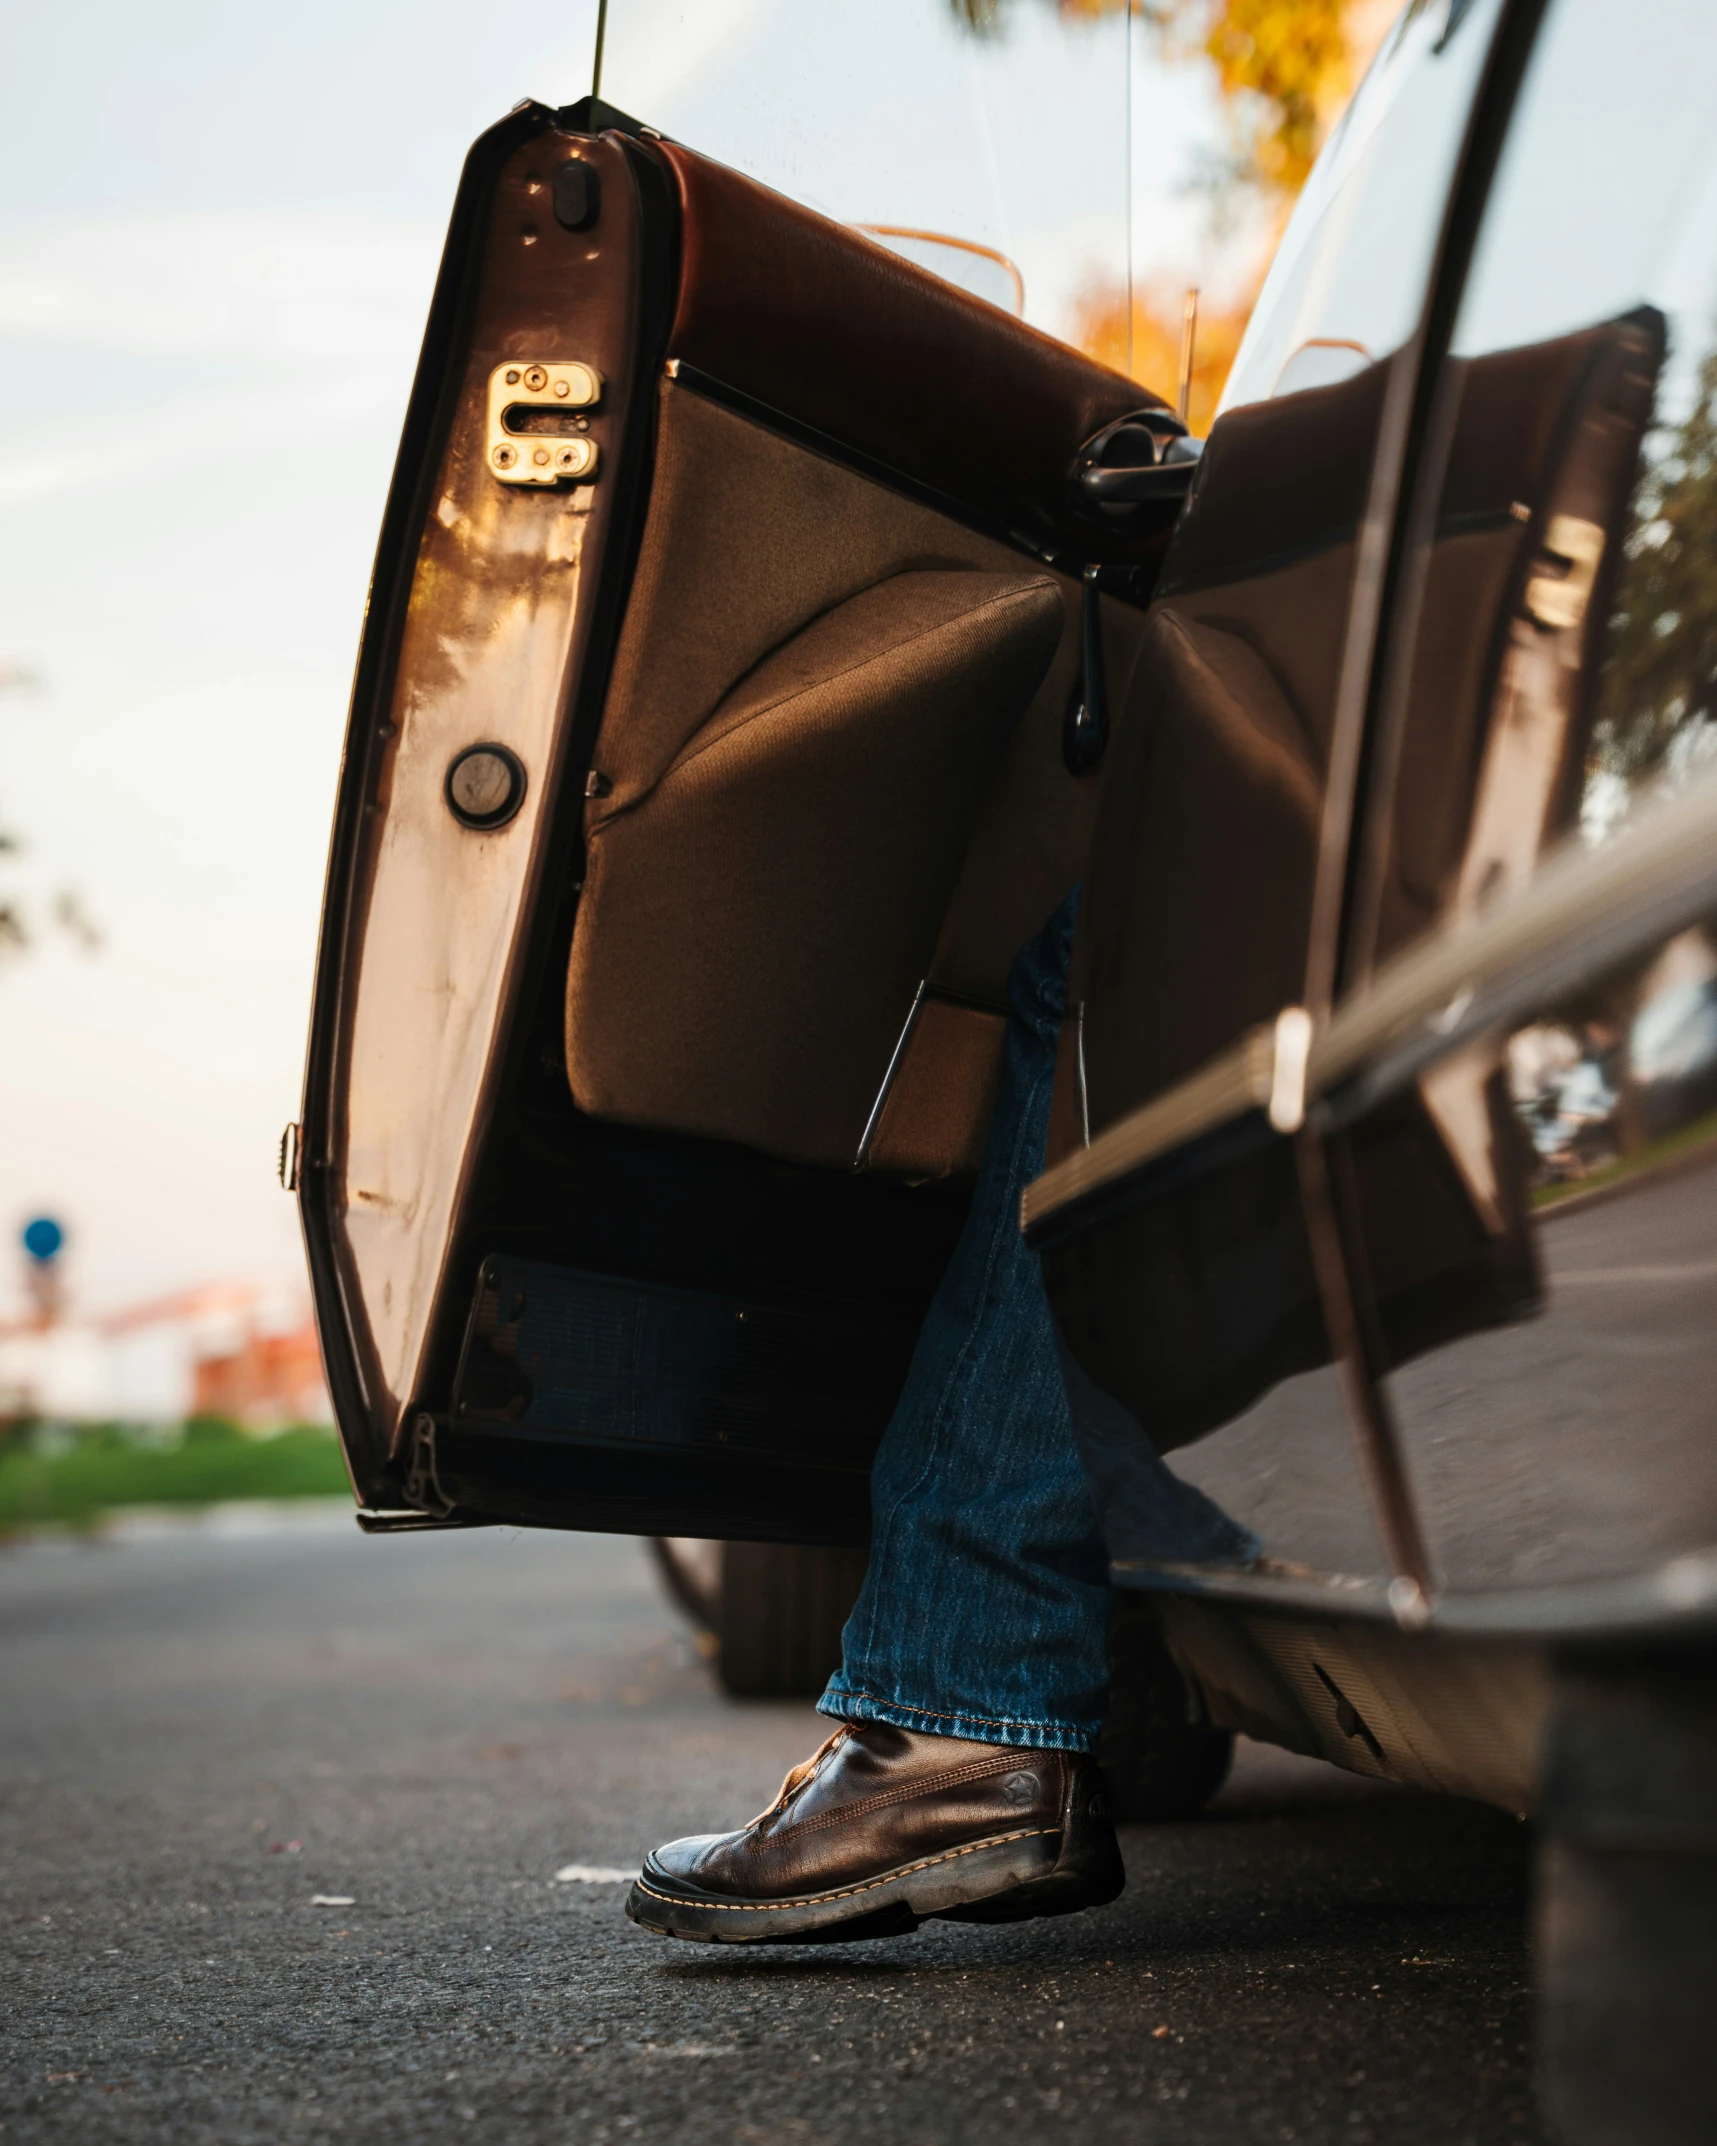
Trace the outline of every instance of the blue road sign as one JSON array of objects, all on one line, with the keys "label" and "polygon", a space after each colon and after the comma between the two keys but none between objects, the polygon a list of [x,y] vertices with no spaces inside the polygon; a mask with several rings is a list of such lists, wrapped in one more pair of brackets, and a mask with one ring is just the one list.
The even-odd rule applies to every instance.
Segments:
[{"label": "blue road sign", "polygon": [[24,1249],[32,1260],[44,1264],[54,1260],[64,1244],[64,1232],[60,1224],[51,1217],[42,1216],[32,1219],[25,1227],[21,1236]]}]

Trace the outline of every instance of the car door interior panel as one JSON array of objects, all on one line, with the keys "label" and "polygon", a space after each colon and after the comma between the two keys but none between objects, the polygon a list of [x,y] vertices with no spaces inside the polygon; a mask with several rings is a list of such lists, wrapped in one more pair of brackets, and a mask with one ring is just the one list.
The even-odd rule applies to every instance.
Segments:
[{"label": "car door interior panel", "polygon": [[[1629,1614],[1651,1629],[1708,1614],[1717,1596],[1717,1517],[1707,1352],[1716,954],[1693,815],[1709,777],[1711,600],[1697,558],[1710,513],[1712,255],[1707,192],[1671,188],[1655,224],[1621,217],[1635,174],[1600,120],[1608,93],[1599,11],[1560,9],[1545,35],[1591,45],[1575,71],[1603,152],[1567,185],[1571,121],[1542,107],[1543,164],[1495,162],[1538,21],[1518,11],[1450,220],[1393,491],[1378,492],[1391,373],[1412,382],[1415,350],[1369,366],[1355,341],[1347,381],[1293,393],[1294,359],[1217,420],[1162,572],[1135,679],[1150,713],[1116,740],[1094,840],[1045,1178],[1027,1194],[1024,1219],[1070,1349],[1087,1374],[1131,1413],[1133,1471],[1146,1483],[1163,1459],[1263,1536],[1262,1566],[1156,1580],[1148,1548],[1129,1560],[1139,1585],[1211,1587],[1235,1602],[1342,1599],[1409,1629],[1554,1631]],[[1358,1455],[1380,1554],[1330,1524],[1332,1424]],[[1708,165],[1708,115],[1677,103],[1661,170]],[[1349,577],[1294,613],[1273,600],[1315,561]],[[1196,937],[1172,928],[1171,882],[1208,923]],[[1369,580],[1353,577],[1368,526],[1378,532]],[[1590,247],[1599,212],[1616,219],[1609,253]]]},{"label": "car door interior panel", "polygon": [[1079,446],[1113,421],[1161,399],[1038,331],[963,293],[863,237],[676,143],[662,141],[657,151],[676,189],[681,235],[678,293],[666,354],[669,363],[806,434],[840,443],[845,459],[871,463],[974,516],[1056,546],[1065,540],[1071,472]]},{"label": "car door interior panel", "polygon": [[[1225,413],[1215,425],[1164,566],[1133,680],[1131,711],[1112,752],[1076,944],[1071,993],[1083,1006],[1084,1128],[1093,1133],[1176,1082],[1304,991],[1311,905],[1345,622],[1388,365],[1378,364],[1348,381]],[[1065,1104],[1057,1113],[1050,1160],[1066,1150],[1073,1119]]]},{"label": "car door interior panel", "polygon": [[[1083,1120],[1093,1134],[1190,1071],[1301,992],[1323,792],[1323,760],[1302,712],[1258,636],[1239,625],[1255,589],[1231,592],[1217,624],[1169,599],[1152,611],[1135,675],[1136,712],[1116,740],[1107,792],[1112,801],[1095,834],[1090,890],[1082,910],[1070,988],[1083,1009]],[[1259,878],[1272,889],[1267,904],[1256,899]],[[1188,914],[1200,920],[1196,934],[1179,927]]]},{"label": "car door interior panel", "polygon": [[901,573],[828,611],[769,657],[723,700],[647,793],[593,810],[567,993],[567,1064],[575,1101],[591,1115],[734,1139],[795,1160],[853,1166],[891,1056],[928,965],[981,793],[1062,635],[1062,595],[1048,577],[942,571]]},{"label": "car door interior panel", "polygon": [[[1403,945],[1455,907],[1468,909],[1520,878],[1547,839],[1576,810],[1613,595],[1623,559],[1632,481],[1667,350],[1667,321],[1657,309],[1643,306],[1627,316],[1540,344],[1448,361],[1442,429],[1420,483],[1437,489],[1434,523],[1419,549],[1411,598],[1413,656],[1379,722],[1379,780],[1393,800],[1394,825],[1375,842],[1356,909],[1351,964],[1358,970]],[[1543,722],[1527,724],[1526,709],[1542,702]]]},{"label": "car door interior panel", "polygon": [[544,1436],[606,1446],[646,1445],[767,1455],[801,1446],[803,1419],[813,1413],[820,1429],[812,1459],[827,1470],[851,1472],[868,1464],[877,1409],[888,1405],[904,1371],[900,1348],[878,1351],[875,1322],[820,1309],[751,1303],[733,1296],[626,1283],[532,1261],[497,1256],[484,1262],[454,1386],[451,1420],[463,1428],[487,1425],[520,1438]]},{"label": "car door interior panel", "polygon": [[330,874],[300,1149],[299,1190],[335,1402],[360,1499],[377,1517],[497,1518],[815,1543],[864,1539],[868,1464],[964,1212],[999,1079],[1010,958],[1081,875],[1104,777],[1067,753],[1093,665],[1125,695],[1164,538],[1161,522],[1091,514],[1073,480],[1086,441],[1156,399],[1132,382],[846,229],[589,101],[560,113],[527,104],[475,146],[462,182],[388,508],[356,684]]}]

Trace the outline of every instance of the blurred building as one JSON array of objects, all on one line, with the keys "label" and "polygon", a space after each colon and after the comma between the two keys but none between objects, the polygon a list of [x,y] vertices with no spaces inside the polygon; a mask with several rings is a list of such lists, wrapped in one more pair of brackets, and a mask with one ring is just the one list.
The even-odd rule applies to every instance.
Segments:
[{"label": "blurred building", "polygon": [[228,1282],[185,1291],[98,1320],[34,1319],[0,1328],[0,1421],[30,1418],[168,1424],[194,1414],[219,1414],[260,1432],[287,1424],[332,1420],[315,1333],[302,1288],[254,1282]]}]

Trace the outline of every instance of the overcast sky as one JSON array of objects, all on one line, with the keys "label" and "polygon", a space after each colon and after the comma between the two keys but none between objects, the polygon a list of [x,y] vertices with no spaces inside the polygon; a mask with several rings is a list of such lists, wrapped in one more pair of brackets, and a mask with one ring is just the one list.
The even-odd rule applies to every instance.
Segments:
[{"label": "overcast sky", "polygon": [[[99,0],[80,8],[10,10],[0,47],[0,668],[24,666],[40,684],[0,694],[0,823],[30,845],[4,882],[38,902],[73,886],[105,937],[93,956],[54,936],[0,973],[0,1317],[17,1304],[16,1234],[29,1214],[51,1211],[68,1225],[74,1302],[101,1311],[208,1279],[298,1272],[294,1209],[272,1179],[274,1141],[297,1104],[328,820],[365,582],[446,214],[467,143],[524,94],[564,103],[588,90],[595,0],[500,15],[447,0],[150,0],[146,8]],[[845,219],[926,224],[999,246],[1021,262],[1033,318],[1064,327],[1083,291],[1125,270],[1127,67],[1122,23],[1061,26],[1046,5],[1017,0],[1009,37],[977,49],[940,0],[613,0],[605,94],[648,121]],[[1182,185],[1216,128],[1208,84],[1191,69],[1168,76],[1134,58],[1134,265],[1178,278],[1201,272],[1201,210]]]}]

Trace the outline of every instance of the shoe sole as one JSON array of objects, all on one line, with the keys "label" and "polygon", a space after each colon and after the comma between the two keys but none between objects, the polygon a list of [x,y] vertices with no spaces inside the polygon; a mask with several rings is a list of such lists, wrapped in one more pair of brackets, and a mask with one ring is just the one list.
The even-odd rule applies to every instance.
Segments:
[{"label": "shoe sole", "polygon": [[738,1943],[852,1942],[908,1934],[929,1918],[998,1923],[1071,1912],[1115,1898],[1124,1882],[1117,1852],[1112,1867],[1063,1869],[1061,1828],[1038,1828],[987,1838],[893,1870],[861,1883],[779,1902],[721,1899],[674,1881],[648,1861],[625,1902],[628,1919],[659,1935],[699,1942]]}]

